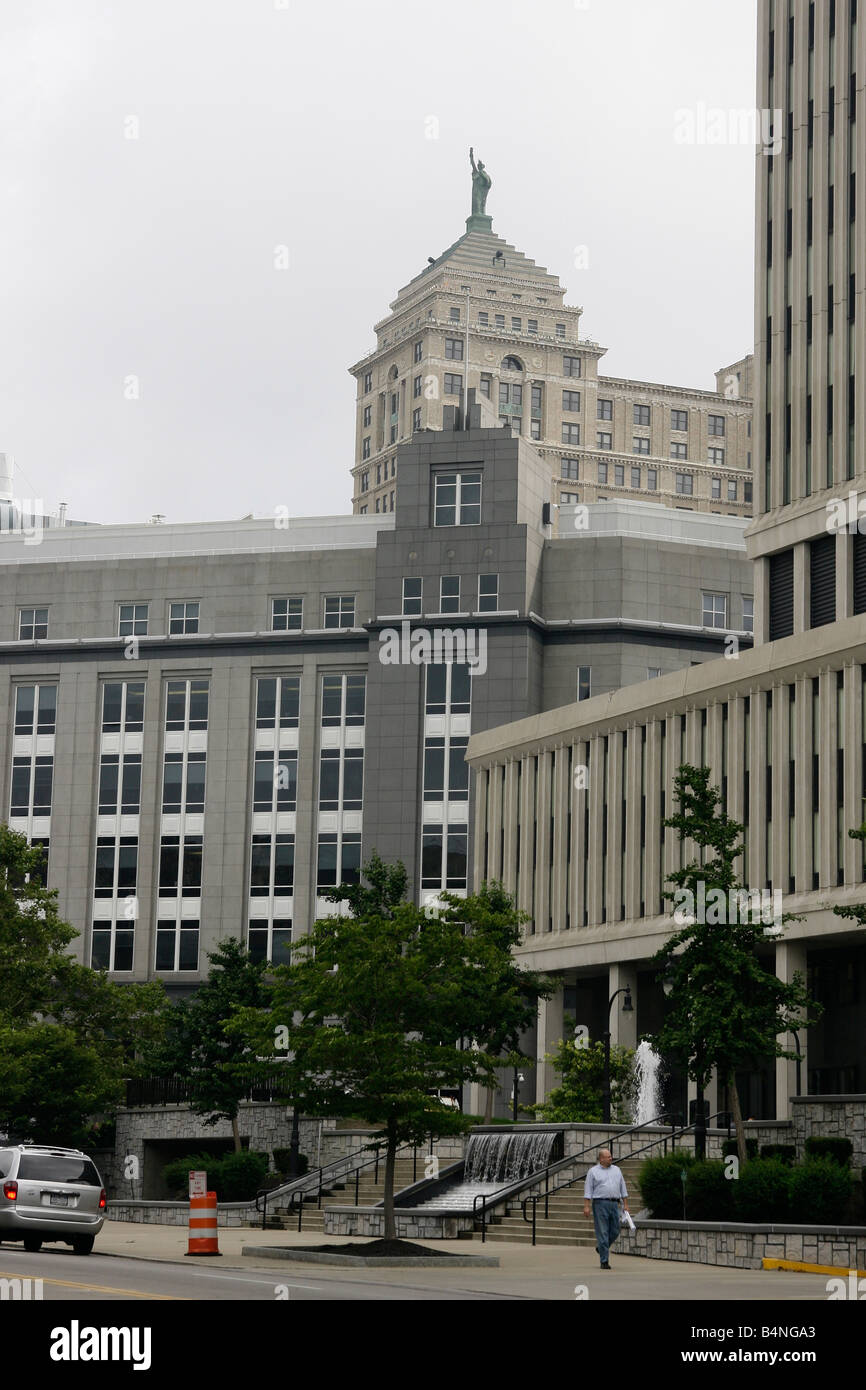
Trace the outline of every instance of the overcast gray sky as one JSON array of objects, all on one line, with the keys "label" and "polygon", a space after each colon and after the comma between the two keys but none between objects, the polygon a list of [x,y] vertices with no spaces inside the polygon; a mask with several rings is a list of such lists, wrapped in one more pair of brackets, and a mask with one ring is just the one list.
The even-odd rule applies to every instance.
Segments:
[{"label": "overcast gray sky", "polygon": [[[350,511],[354,384],[345,369],[373,347],[372,328],[402,285],[462,234],[470,207],[469,144],[489,167],[494,230],[562,278],[569,303],[584,306],[583,331],[609,348],[602,372],[711,389],[714,370],[752,349],[754,146],[738,138],[737,112],[754,109],[756,0],[465,0],[449,6],[398,0],[4,0],[0,13],[0,450],[15,454],[18,495],[70,503],[70,515],[95,521],[211,520],[288,506],[294,516]],[[683,143],[684,112],[693,112],[695,141]],[[275,266],[275,247],[288,247],[288,269]],[[588,247],[588,266],[575,268],[575,247]]]}]

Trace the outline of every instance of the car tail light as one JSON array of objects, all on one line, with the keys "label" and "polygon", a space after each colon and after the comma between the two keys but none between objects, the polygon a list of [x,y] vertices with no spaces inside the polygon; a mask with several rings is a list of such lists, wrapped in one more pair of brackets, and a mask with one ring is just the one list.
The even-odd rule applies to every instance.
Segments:
[{"label": "car tail light", "polygon": [[99,1210],[103,1210],[106,1208],[107,1202],[105,1189],[102,1189],[100,1193],[99,1202],[98,1204]]},{"label": "car tail light", "polygon": [[10,1200],[14,1200],[17,1198],[18,1190],[18,1185],[15,1180],[3,1182],[3,1193],[4,1197]]}]

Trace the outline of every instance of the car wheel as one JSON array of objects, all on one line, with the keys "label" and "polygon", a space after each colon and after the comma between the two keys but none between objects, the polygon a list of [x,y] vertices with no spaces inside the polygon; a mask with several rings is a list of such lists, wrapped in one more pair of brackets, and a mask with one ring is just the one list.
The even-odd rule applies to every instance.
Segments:
[{"label": "car wheel", "polygon": [[41,1250],[43,1242],[42,1238],[37,1236],[30,1235],[23,1238],[24,1250],[29,1253],[35,1253]]},{"label": "car wheel", "polygon": [[87,1255],[91,1253],[94,1243],[94,1236],[84,1236],[76,1238],[71,1241],[73,1252],[78,1255]]}]

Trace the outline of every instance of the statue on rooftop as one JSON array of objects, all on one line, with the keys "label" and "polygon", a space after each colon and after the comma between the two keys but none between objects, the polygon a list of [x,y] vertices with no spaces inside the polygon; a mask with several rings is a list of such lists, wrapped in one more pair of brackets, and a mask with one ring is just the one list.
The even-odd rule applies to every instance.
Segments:
[{"label": "statue on rooftop", "polygon": [[491,186],[492,180],[486,170],[484,163],[480,160],[476,163],[474,156],[474,149],[470,147],[470,159],[472,170],[472,216],[485,216],[486,200]]}]

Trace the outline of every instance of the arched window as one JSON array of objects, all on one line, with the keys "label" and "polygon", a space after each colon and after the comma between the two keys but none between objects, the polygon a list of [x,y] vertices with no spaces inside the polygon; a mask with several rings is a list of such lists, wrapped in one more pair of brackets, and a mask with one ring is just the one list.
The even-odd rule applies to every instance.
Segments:
[{"label": "arched window", "polygon": [[518,372],[524,372],[523,364],[516,357],[508,355],[504,358],[501,363],[500,369],[505,371]]}]

